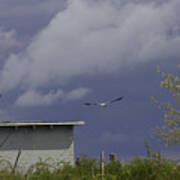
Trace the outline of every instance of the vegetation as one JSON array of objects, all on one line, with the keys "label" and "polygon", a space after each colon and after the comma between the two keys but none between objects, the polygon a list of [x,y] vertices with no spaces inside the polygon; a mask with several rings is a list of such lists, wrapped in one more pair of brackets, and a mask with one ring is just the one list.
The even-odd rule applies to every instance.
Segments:
[{"label": "vegetation", "polygon": [[[164,79],[160,82],[161,87],[168,89],[168,91],[173,95],[171,96],[175,97],[175,101],[172,103],[168,103],[164,105],[157,100],[153,97],[151,97],[154,102],[160,107],[164,114],[163,119],[163,124],[160,126],[155,127],[154,133],[159,137],[161,141],[165,142],[167,146],[172,143],[180,143],[180,111],[179,107],[180,101],[180,77],[176,76],[172,74],[167,74],[161,71],[160,67],[157,67],[157,71],[162,75],[160,76]],[[180,68],[180,65],[178,65],[178,68]]]},{"label": "vegetation", "polygon": [[[167,159],[162,157],[160,153],[151,153],[148,146],[146,146],[148,154],[146,158],[141,158],[137,157],[132,160],[128,160],[124,161],[114,159],[105,163],[105,171],[103,179],[106,180],[180,180],[180,165],[174,161]],[[101,180],[100,169],[100,162],[96,159],[91,159],[86,156],[82,156],[79,160],[77,166],[72,166],[66,163],[59,162],[55,164],[51,162],[52,163],[44,162],[40,161],[33,165],[24,173],[20,173],[17,168],[16,172],[12,172],[12,167],[9,163],[5,161],[1,164],[0,173],[0,179],[3,180]]]}]

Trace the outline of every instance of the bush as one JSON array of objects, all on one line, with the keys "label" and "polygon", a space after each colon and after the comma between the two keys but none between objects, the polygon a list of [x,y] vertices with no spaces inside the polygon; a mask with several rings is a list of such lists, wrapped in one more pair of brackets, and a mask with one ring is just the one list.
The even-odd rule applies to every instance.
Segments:
[{"label": "bush", "polygon": [[[180,166],[172,160],[166,159],[167,158],[162,158],[160,153],[153,153],[149,152],[147,158],[141,158],[137,157],[132,160],[127,161],[123,162],[119,160],[110,161],[105,163],[105,172],[104,179],[107,180],[167,180],[180,180]],[[96,159],[91,159],[84,155],[80,157],[79,164],[75,166],[65,163],[58,163],[52,165],[47,162],[41,162],[43,161],[38,162],[30,167],[30,168],[25,175],[17,171],[13,174],[10,168],[0,167],[0,180],[100,180],[100,162]]]}]

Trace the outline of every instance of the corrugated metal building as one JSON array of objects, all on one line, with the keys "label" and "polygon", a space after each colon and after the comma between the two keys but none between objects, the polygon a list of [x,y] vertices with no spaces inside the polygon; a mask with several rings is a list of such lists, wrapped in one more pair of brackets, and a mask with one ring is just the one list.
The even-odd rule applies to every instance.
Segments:
[{"label": "corrugated metal building", "polygon": [[74,161],[74,140],[73,133],[75,125],[83,125],[84,123],[83,121],[49,122],[39,122],[4,122],[0,123],[0,159],[4,159],[9,160],[13,165],[15,161],[20,148],[21,150],[21,155],[19,159],[18,166],[21,167],[28,167],[36,162],[40,159],[45,160],[48,158],[52,158],[56,161],[63,161],[68,162],[73,165]]}]

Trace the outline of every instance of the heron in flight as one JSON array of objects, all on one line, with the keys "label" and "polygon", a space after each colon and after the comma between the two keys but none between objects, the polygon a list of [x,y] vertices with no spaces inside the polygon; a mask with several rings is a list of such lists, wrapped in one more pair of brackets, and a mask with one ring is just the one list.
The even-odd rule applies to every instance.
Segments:
[{"label": "heron in flight", "polygon": [[109,101],[103,102],[97,102],[93,103],[87,102],[83,104],[87,106],[96,105],[102,107],[107,107],[108,105],[121,100],[123,99],[123,96],[119,97],[115,99]]}]

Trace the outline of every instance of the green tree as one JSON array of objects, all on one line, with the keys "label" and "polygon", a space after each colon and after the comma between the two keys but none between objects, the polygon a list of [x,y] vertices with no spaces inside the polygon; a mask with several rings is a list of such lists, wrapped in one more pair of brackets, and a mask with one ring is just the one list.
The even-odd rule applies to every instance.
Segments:
[{"label": "green tree", "polygon": [[[155,127],[153,133],[158,136],[161,141],[166,142],[164,143],[168,146],[169,144],[176,143],[180,143],[180,111],[179,107],[180,103],[180,77],[174,75],[169,73],[162,72],[159,66],[157,68],[157,72],[161,73],[162,81],[160,82],[160,86],[167,89],[175,99],[176,100],[172,103],[163,104],[161,103],[156,99],[152,96],[151,98],[155,104],[157,104],[159,108],[163,111],[163,119],[162,117],[163,122],[162,125],[158,126]],[[180,64],[179,63],[178,68],[180,68]]]}]

